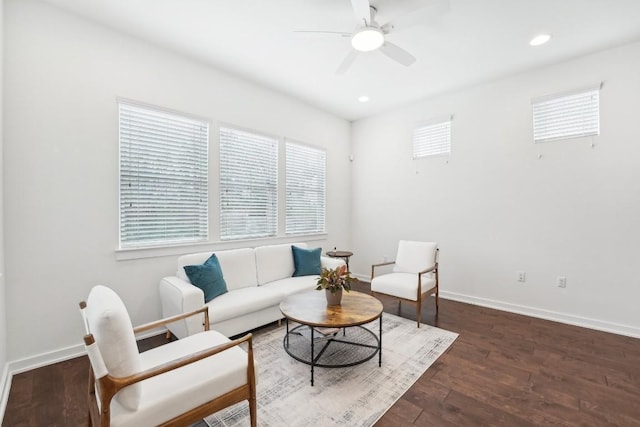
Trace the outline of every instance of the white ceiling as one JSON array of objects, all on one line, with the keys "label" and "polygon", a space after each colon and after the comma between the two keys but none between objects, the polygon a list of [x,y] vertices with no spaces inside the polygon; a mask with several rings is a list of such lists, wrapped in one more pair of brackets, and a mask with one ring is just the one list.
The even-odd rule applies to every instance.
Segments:
[{"label": "white ceiling", "polygon": [[[387,39],[413,54],[418,59],[410,68],[397,64],[378,51],[360,54],[345,75],[337,75],[335,71],[351,48],[349,38],[332,35],[295,33],[299,30],[352,32],[358,24],[349,0],[45,0],[52,4],[115,29],[154,43],[289,95],[349,120],[362,118],[432,95],[479,83],[640,39],[640,0],[450,0],[448,9],[428,7],[434,0],[370,0],[378,10],[377,22],[395,21],[399,24]],[[535,48],[529,46],[527,41],[540,32],[549,32],[554,38],[546,45]],[[418,21],[413,25],[402,29],[400,17]],[[369,95],[370,103],[360,103],[357,99],[361,95]]]}]

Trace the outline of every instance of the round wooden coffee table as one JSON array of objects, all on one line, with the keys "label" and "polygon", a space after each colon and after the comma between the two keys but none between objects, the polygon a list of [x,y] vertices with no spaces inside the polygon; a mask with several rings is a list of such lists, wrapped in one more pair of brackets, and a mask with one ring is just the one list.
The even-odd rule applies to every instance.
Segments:
[{"label": "round wooden coffee table", "polygon": [[[369,360],[378,354],[378,363],[381,367],[382,317],[383,306],[380,301],[369,295],[355,291],[343,292],[341,305],[328,307],[324,291],[309,291],[289,296],[281,302],[280,309],[286,320],[286,334],[283,341],[285,351],[296,360],[311,365],[311,385],[314,385],[314,367],[335,368],[353,366]],[[377,336],[371,329],[361,326],[379,318],[379,333]],[[300,324],[289,330],[289,321]]]}]

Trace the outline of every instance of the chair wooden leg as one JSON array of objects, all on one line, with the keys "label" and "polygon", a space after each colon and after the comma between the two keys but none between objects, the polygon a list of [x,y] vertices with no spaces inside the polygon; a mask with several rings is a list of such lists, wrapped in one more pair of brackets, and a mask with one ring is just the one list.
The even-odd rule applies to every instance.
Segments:
[{"label": "chair wooden leg", "polygon": [[418,299],[417,304],[417,327],[420,328],[421,318],[421,299]]},{"label": "chair wooden leg", "polygon": [[255,396],[249,399],[250,423],[251,427],[257,427],[257,409],[256,400]]},{"label": "chair wooden leg", "polygon": [[435,297],[436,309],[436,315],[438,314],[439,306],[439,296],[438,289],[436,289]]}]

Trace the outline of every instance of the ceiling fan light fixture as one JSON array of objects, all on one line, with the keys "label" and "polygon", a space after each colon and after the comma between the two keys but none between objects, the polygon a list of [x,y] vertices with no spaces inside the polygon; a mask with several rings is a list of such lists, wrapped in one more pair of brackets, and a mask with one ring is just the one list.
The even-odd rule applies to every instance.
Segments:
[{"label": "ceiling fan light fixture", "polygon": [[374,27],[365,27],[354,34],[351,40],[352,45],[355,50],[362,52],[366,52],[375,50],[382,46],[384,42],[384,36],[383,32],[379,29]]},{"label": "ceiling fan light fixture", "polygon": [[529,44],[532,46],[540,46],[548,42],[551,38],[552,37],[548,34],[544,33],[536,36],[530,40]]}]

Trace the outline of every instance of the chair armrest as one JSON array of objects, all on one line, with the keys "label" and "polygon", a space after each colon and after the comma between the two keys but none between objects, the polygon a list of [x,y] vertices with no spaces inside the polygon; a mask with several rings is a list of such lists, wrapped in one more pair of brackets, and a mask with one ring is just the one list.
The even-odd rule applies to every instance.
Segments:
[{"label": "chair armrest", "polygon": [[335,269],[343,265],[346,265],[346,262],[342,259],[338,258],[334,258],[323,256],[321,256],[321,267],[324,268],[331,269]]},{"label": "chair armrest", "polygon": [[435,265],[431,267],[421,271],[416,274],[420,275],[433,271],[437,270],[438,266],[437,262]]},{"label": "chair armrest", "polygon": [[134,333],[137,333],[157,328],[179,320],[185,319],[189,317],[194,316],[198,314],[203,314],[204,318],[203,322],[204,330],[209,330],[209,319],[208,306],[204,306],[199,309],[186,313],[180,314],[138,326],[133,329]]},{"label": "chair armrest", "polygon": [[394,261],[390,261],[376,264],[373,264],[371,267],[371,279],[375,278],[374,277],[374,273],[375,267],[380,267],[382,266],[395,264],[395,259]]},{"label": "chair armrest", "polygon": [[249,358],[249,368],[253,367],[252,333],[249,333],[240,338],[218,346],[205,350],[200,351],[184,357],[159,365],[136,374],[125,377],[115,377],[107,375],[110,381],[115,385],[116,391],[128,386],[182,367],[212,356],[239,345],[247,341],[249,350],[247,353]]},{"label": "chair armrest", "polygon": [[[204,293],[201,289],[182,279],[175,276],[170,276],[162,278],[159,284],[160,297],[162,308],[162,318],[168,318],[185,313],[189,313],[202,308],[205,304],[204,297]],[[192,317],[183,319],[168,325],[168,329],[178,338],[183,338],[192,334],[202,331],[201,322],[197,319]]]}]

